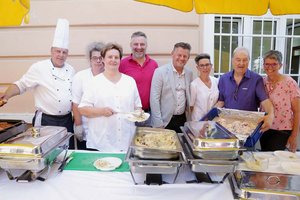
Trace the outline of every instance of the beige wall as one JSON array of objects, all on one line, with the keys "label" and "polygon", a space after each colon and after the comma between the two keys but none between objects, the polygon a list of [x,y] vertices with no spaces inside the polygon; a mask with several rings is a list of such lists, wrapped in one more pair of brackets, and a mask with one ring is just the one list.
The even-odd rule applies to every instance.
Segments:
[{"label": "beige wall", "polygon": [[[148,52],[151,56],[157,60],[159,64],[164,64],[170,61],[170,53],[175,43],[181,41],[189,42],[192,46],[192,57],[188,64],[194,68],[193,58],[197,53],[201,52],[201,31],[203,27],[201,25],[202,18],[193,12],[189,13],[184,13],[164,7],[156,6],[133,1],[134,0],[71,0],[31,0],[30,24],[17,27],[5,28],[0,26],[0,65],[1,69],[0,82],[1,88],[0,92],[4,90],[5,86],[3,83],[11,83],[17,80],[25,73],[32,63],[49,57],[50,50],[57,18],[65,18],[69,20],[70,24],[70,45],[68,61],[77,71],[85,68],[87,65],[85,54],[85,49],[88,43],[95,41],[112,42],[117,42],[123,46],[125,55],[130,54],[129,43],[129,39],[132,32],[139,30],[143,31],[147,34],[149,43]],[[6,117],[11,114],[34,113],[34,104],[31,92],[11,99],[8,104],[0,109],[0,117]]]}]

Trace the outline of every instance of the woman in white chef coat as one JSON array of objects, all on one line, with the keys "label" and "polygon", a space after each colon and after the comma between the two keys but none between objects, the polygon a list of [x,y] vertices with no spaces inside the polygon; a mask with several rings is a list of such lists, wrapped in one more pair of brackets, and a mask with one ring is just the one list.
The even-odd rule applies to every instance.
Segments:
[{"label": "woman in white chef coat", "polygon": [[219,92],[218,87],[218,79],[210,75],[212,67],[212,65],[210,59],[210,55],[206,54],[198,54],[200,55],[196,56],[195,60],[199,74],[199,77],[192,81],[190,88],[191,92],[191,103],[190,101],[191,108],[192,114],[191,112],[191,117],[192,121],[199,121],[216,103],[218,99]]},{"label": "woman in white chef coat", "polygon": [[93,42],[88,46],[87,50],[87,54],[89,59],[90,67],[81,71],[77,72],[73,78],[72,85],[72,108],[74,120],[74,133],[77,139],[77,149],[86,149],[86,136],[88,133],[88,128],[87,117],[81,116],[78,110],[78,106],[80,102],[84,92],[86,89],[89,81],[95,76],[103,72],[104,70],[104,65],[102,61],[101,51],[104,46],[103,42]]},{"label": "woman in white chef coat", "polygon": [[125,112],[131,112],[142,107],[136,84],[133,78],[119,72],[119,67],[122,56],[122,49],[118,44],[108,43],[103,49],[101,54],[103,58],[104,66],[104,72],[96,76],[89,82],[89,86],[84,93],[79,106],[79,112],[83,115],[89,118],[88,123],[87,148],[90,149],[95,149],[100,151],[113,152],[127,151],[131,138],[135,130],[134,123],[126,120],[126,115],[121,114]]}]

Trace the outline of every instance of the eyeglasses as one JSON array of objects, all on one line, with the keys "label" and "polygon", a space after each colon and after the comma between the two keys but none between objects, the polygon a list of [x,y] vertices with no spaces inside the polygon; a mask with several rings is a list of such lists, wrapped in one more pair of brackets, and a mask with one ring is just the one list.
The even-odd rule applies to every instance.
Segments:
[{"label": "eyeglasses", "polygon": [[279,63],[264,63],[264,67],[271,68],[273,68],[279,65]]},{"label": "eyeglasses", "polygon": [[91,59],[93,62],[97,62],[99,59],[100,63],[102,61],[102,57],[101,56],[97,57],[98,56],[92,56]]},{"label": "eyeglasses", "polygon": [[198,67],[201,68],[208,68],[212,66],[212,64],[210,63],[206,63],[208,64],[199,64]]}]

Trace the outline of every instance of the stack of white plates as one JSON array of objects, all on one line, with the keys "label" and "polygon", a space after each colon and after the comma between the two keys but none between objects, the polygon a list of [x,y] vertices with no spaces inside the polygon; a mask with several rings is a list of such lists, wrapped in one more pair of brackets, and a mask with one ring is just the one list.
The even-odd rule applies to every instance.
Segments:
[{"label": "stack of white plates", "polygon": [[275,150],[274,155],[280,159],[281,163],[281,167],[284,171],[286,173],[291,174],[295,174],[300,175],[300,157],[295,153],[287,151],[276,151]]},{"label": "stack of white plates", "polygon": [[259,158],[263,158],[268,159],[269,163],[270,168],[271,166],[274,167],[280,166],[279,158],[278,158],[274,155],[270,153],[264,153],[258,152],[260,153],[256,153],[255,156],[255,157]]}]

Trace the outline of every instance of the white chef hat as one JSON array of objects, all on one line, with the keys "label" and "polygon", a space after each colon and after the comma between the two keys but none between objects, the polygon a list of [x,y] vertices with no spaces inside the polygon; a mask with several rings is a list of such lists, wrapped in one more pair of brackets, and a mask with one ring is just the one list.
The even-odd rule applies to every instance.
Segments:
[{"label": "white chef hat", "polygon": [[69,43],[69,21],[66,19],[58,19],[55,32],[53,41],[52,46],[52,47],[56,47],[61,48],[68,49]]}]

